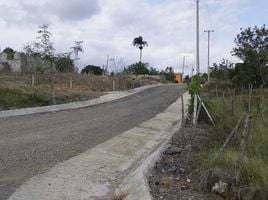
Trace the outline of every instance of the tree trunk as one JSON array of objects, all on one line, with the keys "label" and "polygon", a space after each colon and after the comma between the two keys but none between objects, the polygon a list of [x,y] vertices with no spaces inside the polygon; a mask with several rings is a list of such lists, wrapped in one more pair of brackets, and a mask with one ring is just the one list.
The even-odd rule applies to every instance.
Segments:
[{"label": "tree trunk", "polygon": [[142,49],[140,49],[140,65],[142,62]]}]

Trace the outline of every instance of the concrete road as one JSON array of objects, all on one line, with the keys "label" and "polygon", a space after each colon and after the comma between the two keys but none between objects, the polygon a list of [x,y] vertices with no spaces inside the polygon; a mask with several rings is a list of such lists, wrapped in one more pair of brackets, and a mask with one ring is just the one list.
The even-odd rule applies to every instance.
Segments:
[{"label": "concrete road", "polygon": [[45,172],[56,164],[94,147],[98,144],[110,139],[115,136],[130,129],[151,118],[168,107],[171,103],[175,101],[182,92],[182,89],[177,85],[164,85],[154,88],[148,89],[144,91],[119,100],[87,108],[79,109],[71,111],[64,111],[55,113],[39,114],[5,118],[0,119],[0,199],[7,199],[15,190],[20,185],[32,176]]}]

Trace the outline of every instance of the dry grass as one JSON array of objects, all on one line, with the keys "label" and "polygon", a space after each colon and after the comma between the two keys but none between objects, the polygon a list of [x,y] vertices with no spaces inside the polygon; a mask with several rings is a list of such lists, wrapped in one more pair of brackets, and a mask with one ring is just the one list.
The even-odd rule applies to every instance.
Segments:
[{"label": "dry grass", "polygon": [[[150,84],[157,83],[158,79],[147,77],[141,77],[137,79],[125,76],[91,76],[74,73],[58,73],[56,76],[55,91],[56,97],[56,101],[58,104],[76,101],[86,100],[98,97],[113,89],[113,83],[116,90],[126,90]],[[31,86],[31,75],[20,75],[12,74],[8,75],[0,74],[0,109],[6,109],[37,106],[42,106],[51,104],[50,92],[50,86],[48,81],[42,76],[35,75],[35,85]],[[72,87],[70,87],[70,82],[72,79]]]},{"label": "dry grass", "polygon": [[112,200],[123,200],[128,196],[129,192],[127,191],[120,191],[119,193],[114,196]]}]

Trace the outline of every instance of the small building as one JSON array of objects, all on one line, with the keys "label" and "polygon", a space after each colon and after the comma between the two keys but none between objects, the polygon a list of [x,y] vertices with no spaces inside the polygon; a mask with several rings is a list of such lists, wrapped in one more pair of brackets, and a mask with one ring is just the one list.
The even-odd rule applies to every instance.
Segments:
[{"label": "small building", "polygon": [[0,54],[0,72],[2,71],[6,72],[10,72],[21,73],[24,71],[25,71],[25,67],[27,66],[27,59],[25,54],[18,52],[14,52],[9,58],[9,55],[7,53],[3,52],[1,53]]},{"label": "small building", "polygon": [[182,73],[181,73],[177,72],[179,73],[174,73],[175,75],[175,80],[173,80],[177,83],[182,83],[183,82]]}]

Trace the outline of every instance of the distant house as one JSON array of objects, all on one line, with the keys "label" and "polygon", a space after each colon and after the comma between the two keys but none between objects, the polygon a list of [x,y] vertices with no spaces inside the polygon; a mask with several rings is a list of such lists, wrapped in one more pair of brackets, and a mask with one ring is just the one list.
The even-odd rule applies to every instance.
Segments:
[{"label": "distant house", "polygon": [[7,53],[4,52],[0,53],[0,71],[10,72],[14,72],[19,73],[23,72],[23,69],[26,65],[26,56],[21,53],[17,52],[14,52],[14,56],[13,54],[11,58],[10,58]]},{"label": "distant house", "polygon": [[174,73],[175,75],[175,80],[174,81],[178,83],[182,83],[183,81],[182,77],[182,73]]}]

